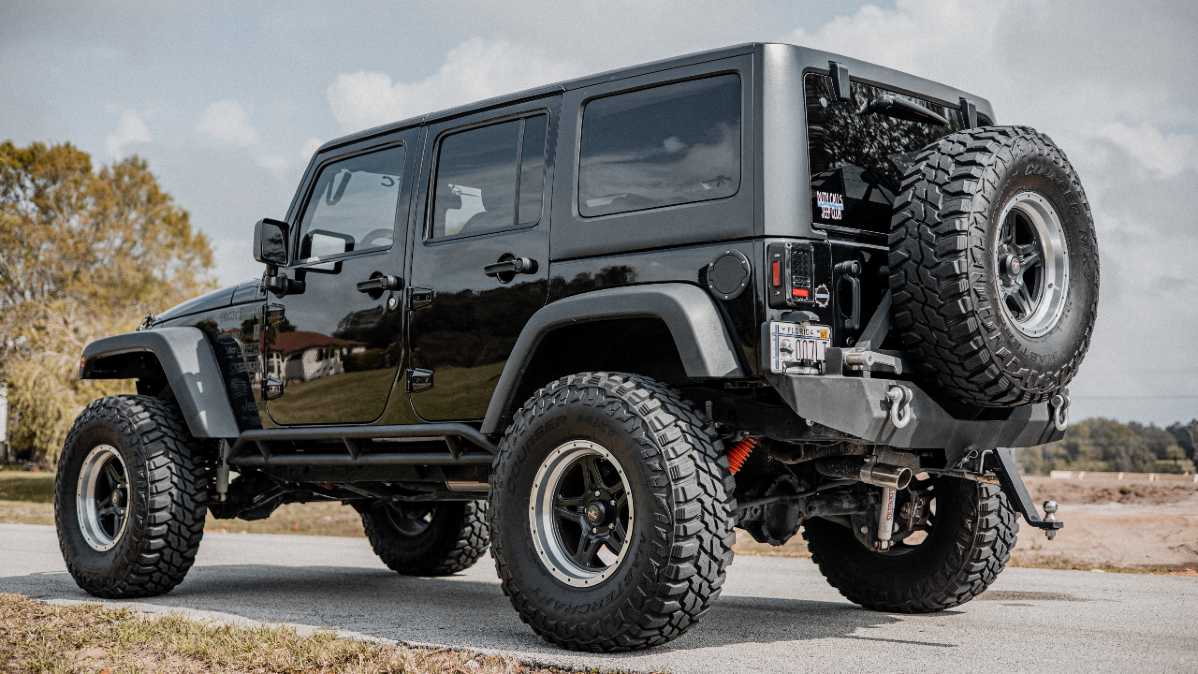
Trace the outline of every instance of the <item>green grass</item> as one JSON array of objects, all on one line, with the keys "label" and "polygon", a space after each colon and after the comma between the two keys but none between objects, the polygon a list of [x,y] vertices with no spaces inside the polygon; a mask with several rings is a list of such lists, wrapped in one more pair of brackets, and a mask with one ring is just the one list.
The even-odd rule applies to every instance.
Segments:
[{"label": "green grass", "polygon": [[0,501],[16,501],[38,503],[52,503],[54,495],[54,472],[37,472],[2,470],[0,474]]}]

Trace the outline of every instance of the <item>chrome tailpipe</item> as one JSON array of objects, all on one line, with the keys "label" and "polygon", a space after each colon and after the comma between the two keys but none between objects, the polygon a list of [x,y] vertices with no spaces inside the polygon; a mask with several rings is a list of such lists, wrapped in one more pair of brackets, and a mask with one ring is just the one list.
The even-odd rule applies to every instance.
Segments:
[{"label": "chrome tailpipe", "polygon": [[911,469],[906,467],[874,463],[872,460],[866,460],[859,472],[859,479],[864,483],[889,489],[897,490],[906,489],[914,477]]}]

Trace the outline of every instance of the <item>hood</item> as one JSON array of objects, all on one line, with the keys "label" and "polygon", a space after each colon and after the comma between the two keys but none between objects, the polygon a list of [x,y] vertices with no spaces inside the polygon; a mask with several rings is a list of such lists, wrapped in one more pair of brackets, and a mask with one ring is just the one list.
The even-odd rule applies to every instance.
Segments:
[{"label": "hood", "polygon": [[156,324],[194,314],[217,309],[254,300],[260,296],[258,291],[259,279],[251,279],[185,301],[156,315],[152,322]]}]

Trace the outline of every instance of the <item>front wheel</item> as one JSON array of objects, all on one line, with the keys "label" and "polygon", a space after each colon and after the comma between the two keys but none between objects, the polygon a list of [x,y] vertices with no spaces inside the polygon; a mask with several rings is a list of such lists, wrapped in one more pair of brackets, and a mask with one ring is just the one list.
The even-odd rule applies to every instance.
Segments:
[{"label": "front wheel", "polygon": [[193,440],[175,404],[146,396],[113,396],[94,401],[76,418],[59,459],[55,489],[55,519],[60,546],[68,571],[80,587],[91,594],[106,598],[146,597],[165,593],[181,582],[192,565],[203,534],[210,474],[208,458],[197,441]]},{"label": "front wheel", "polygon": [[998,486],[945,477],[917,480],[899,495],[893,548],[882,552],[870,548],[871,535],[858,529],[877,517],[854,518],[853,528],[818,517],[805,522],[804,535],[813,560],[829,583],[850,601],[874,610],[904,613],[926,613],[944,610],[963,604],[984,592],[1005,567],[1015,543],[1018,526],[1015,514]]},{"label": "front wheel", "polygon": [[502,587],[525,622],[547,640],[565,648],[594,651],[616,651],[643,648],[668,642],[688,630],[717,598],[732,556],[734,488],[720,441],[710,426],[670,388],[640,376],[609,373],[583,373],[559,379],[536,393],[518,412],[500,444],[491,478],[493,552]]}]

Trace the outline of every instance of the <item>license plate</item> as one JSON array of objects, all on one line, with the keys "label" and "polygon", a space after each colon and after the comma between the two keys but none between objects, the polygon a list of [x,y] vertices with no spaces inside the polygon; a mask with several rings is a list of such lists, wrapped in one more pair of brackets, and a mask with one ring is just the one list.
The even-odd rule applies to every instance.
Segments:
[{"label": "license plate", "polygon": [[830,329],[825,325],[809,323],[770,322],[769,326],[771,371],[778,374],[789,373],[801,373],[808,374],[821,372],[826,356],[826,350],[830,344]]}]

